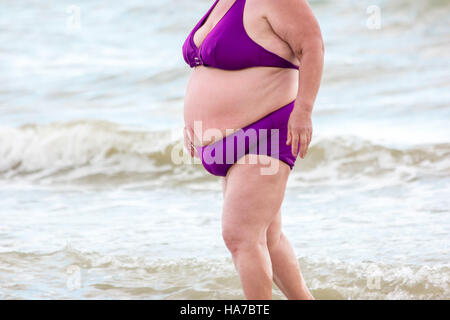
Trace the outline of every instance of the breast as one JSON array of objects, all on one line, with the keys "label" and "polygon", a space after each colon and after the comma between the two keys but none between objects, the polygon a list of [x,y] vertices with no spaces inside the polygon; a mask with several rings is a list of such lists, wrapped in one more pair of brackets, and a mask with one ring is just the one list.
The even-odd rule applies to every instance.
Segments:
[{"label": "breast", "polygon": [[[203,65],[226,70],[239,70],[247,68],[263,66],[268,67],[291,68],[298,70],[298,66],[275,53],[268,50],[251,38],[247,32],[243,23],[243,7],[245,3],[236,1],[226,14],[222,18],[206,35],[198,49],[193,40],[193,35],[200,30],[194,29],[190,36],[190,43],[193,48],[191,55],[197,54],[196,58]],[[267,24],[261,16],[256,22],[263,24]],[[281,38],[274,41],[280,42]]]},{"label": "breast", "polygon": [[182,47],[184,61],[188,64],[191,68],[196,66],[195,61],[197,60],[195,59],[198,55],[198,50],[193,46],[191,41],[192,33],[193,32],[191,32],[186,39]]}]

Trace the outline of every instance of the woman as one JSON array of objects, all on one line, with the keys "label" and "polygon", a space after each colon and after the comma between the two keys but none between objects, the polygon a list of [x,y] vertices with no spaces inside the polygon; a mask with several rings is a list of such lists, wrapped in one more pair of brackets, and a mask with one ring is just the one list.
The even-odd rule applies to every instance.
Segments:
[{"label": "woman", "polygon": [[212,174],[222,177],[224,205],[222,215],[222,235],[240,277],[246,299],[272,299],[272,280],[289,299],[313,299],[302,277],[294,251],[281,229],[281,207],[288,177],[298,155],[305,157],[312,135],[311,113],[320,84],[323,62],[323,43],[319,26],[306,0],[215,0],[212,6],[192,30],[183,46],[183,58],[193,69],[186,91],[184,111],[185,125],[185,145],[192,157],[200,157],[206,170]]}]

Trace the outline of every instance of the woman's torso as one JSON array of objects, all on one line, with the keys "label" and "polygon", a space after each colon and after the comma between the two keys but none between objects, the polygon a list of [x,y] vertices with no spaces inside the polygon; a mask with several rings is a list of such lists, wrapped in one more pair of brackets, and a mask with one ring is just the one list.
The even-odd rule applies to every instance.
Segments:
[{"label": "woman's torso", "polygon": [[[298,89],[298,70],[290,68],[268,67],[255,67],[236,70],[226,70],[200,65],[194,68],[187,86],[184,104],[184,117],[186,128],[193,133],[195,121],[197,124],[193,141],[194,145],[205,145],[213,142],[231,133],[227,129],[237,130],[258,120],[295,99]],[[219,20],[231,7],[235,1],[244,1],[243,24],[249,37],[266,49],[293,63],[298,61],[289,46],[276,35],[272,31],[270,26],[264,17],[264,8],[254,0],[232,0],[228,1],[220,0],[203,25],[195,33],[193,39],[195,46],[199,47]],[[221,135],[205,139],[205,132],[209,129],[217,129]]]}]

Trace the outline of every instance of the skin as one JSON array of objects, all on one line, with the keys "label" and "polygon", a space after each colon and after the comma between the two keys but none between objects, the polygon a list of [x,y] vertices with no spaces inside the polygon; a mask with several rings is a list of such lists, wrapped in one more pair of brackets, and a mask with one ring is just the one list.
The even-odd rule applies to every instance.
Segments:
[{"label": "skin", "polygon": [[[301,72],[291,69],[268,67],[257,67],[231,71],[202,66],[195,67],[188,82],[185,98],[184,115],[186,127],[184,131],[185,145],[193,157],[198,157],[194,145],[207,145],[230,134],[230,129],[237,130],[259,119],[296,99],[288,124],[288,138],[286,142],[295,156],[305,157],[312,137],[311,114],[320,83],[322,73],[324,48],[319,26],[306,0],[246,0],[243,21],[245,29],[250,38],[268,50],[300,66]],[[281,207],[290,170],[287,164],[274,158],[261,155],[246,155],[241,163],[234,164],[223,179],[222,237],[231,254],[247,299],[272,299],[272,280],[288,299],[313,299],[304,281],[293,249],[281,228]],[[208,34],[236,0],[220,0],[205,23],[194,35],[194,41],[198,48]],[[274,174],[262,175],[260,169],[275,161],[278,169]],[[221,134],[205,139],[205,132],[209,129],[215,129]],[[201,121],[201,128],[193,126],[195,121]],[[296,148],[300,140],[300,151]]]},{"label": "skin", "polygon": [[280,162],[280,169],[276,175],[259,175],[261,164],[250,164],[251,158],[257,158],[260,163],[278,161],[277,159],[262,155],[247,154],[244,164],[237,163],[230,168],[226,177],[222,179],[224,204],[222,218],[222,235],[228,249],[231,253],[235,267],[239,274],[246,299],[272,299],[272,280],[289,300],[297,299],[308,300],[313,299],[301,274],[298,262],[293,249],[281,228],[281,205],[284,195],[287,179],[290,172],[289,165]]}]

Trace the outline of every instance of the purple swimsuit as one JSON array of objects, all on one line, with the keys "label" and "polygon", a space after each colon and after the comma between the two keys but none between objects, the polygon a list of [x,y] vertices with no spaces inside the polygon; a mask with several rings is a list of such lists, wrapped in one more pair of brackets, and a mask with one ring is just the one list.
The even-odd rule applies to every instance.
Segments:
[{"label": "purple swimsuit", "polygon": [[[199,65],[227,70],[237,70],[261,66],[299,69],[299,67],[274,53],[267,50],[249,37],[243,25],[243,16],[245,0],[236,0],[230,8],[205,38],[198,49],[193,40],[194,34],[205,22],[219,0],[216,0],[212,6],[197,24],[188,36],[183,45],[183,58],[192,69]],[[291,146],[286,145],[287,133],[287,123],[295,101],[289,103],[251,124],[218,141],[205,146],[195,146],[206,170],[216,176],[226,176],[229,168],[243,156],[250,153],[268,155],[289,164],[291,171],[296,159],[291,152]]]}]

